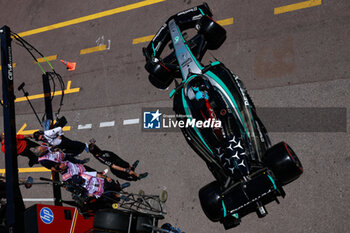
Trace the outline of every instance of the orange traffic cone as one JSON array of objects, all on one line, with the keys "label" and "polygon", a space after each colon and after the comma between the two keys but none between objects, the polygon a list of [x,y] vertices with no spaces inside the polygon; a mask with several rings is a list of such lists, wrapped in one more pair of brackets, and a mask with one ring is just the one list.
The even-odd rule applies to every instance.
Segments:
[{"label": "orange traffic cone", "polygon": [[74,71],[76,67],[76,63],[74,62],[68,62],[63,60],[59,60],[65,65],[67,66],[65,67],[69,70],[67,71]]}]

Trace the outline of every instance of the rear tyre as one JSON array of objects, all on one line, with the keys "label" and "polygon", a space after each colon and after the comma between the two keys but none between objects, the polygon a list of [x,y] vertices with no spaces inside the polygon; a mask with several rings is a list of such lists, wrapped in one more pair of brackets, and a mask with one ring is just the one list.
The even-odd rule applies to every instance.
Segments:
[{"label": "rear tyre", "polygon": [[293,181],[299,177],[303,172],[303,168],[301,163],[296,154],[288,144],[284,142],[281,142],[268,149],[266,153],[265,160],[266,165],[270,168],[281,185],[285,185]]},{"label": "rear tyre", "polygon": [[211,50],[214,50],[219,48],[224,42],[226,38],[226,31],[223,27],[207,16],[203,16],[200,20],[198,25],[200,34],[203,34],[208,44],[207,43],[207,48]]},{"label": "rear tyre", "polygon": [[129,223],[129,214],[120,211],[106,210],[101,210],[97,212],[96,213],[94,218],[93,227],[96,228],[101,229],[118,231],[122,232],[126,232],[128,231]]},{"label": "rear tyre", "polygon": [[219,195],[220,189],[220,187],[217,181],[214,181],[201,188],[199,192],[199,197],[201,205],[202,208],[205,214],[211,221],[215,222],[219,221],[222,217],[222,208],[220,204],[219,203],[220,193]]}]

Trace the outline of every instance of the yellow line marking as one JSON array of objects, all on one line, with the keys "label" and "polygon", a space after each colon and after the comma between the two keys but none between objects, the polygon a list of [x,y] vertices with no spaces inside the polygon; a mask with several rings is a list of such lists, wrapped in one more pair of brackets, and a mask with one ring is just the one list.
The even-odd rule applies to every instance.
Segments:
[{"label": "yellow line marking", "polygon": [[[29,168],[18,168],[18,172],[21,173],[37,172],[47,172],[51,171],[44,167],[33,167]],[[6,170],[4,169],[0,169],[0,173],[4,173],[5,175]]]},{"label": "yellow line marking", "polygon": [[[27,125],[25,122],[22,127],[18,130],[17,134],[28,135],[30,135],[39,130],[40,129],[28,130],[24,130],[27,126]],[[65,126],[61,129],[64,131],[69,131],[71,130],[71,126]]]},{"label": "yellow line marking", "polygon": [[132,44],[137,44],[151,41],[154,36],[155,35],[148,35],[150,36],[146,36],[133,39]]},{"label": "yellow line marking", "polygon": [[[71,88],[71,81],[68,81],[66,90],[64,90],[64,94],[67,94],[76,93],[80,91],[80,88]],[[29,101],[30,100],[43,98],[45,97],[44,94],[36,94],[38,95],[34,95],[28,96]],[[56,92],[51,92],[51,95],[56,95],[54,96],[62,95],[62,91],[54,91]],[[26,101],[26,97],[19,97],[21,98],[16,98],[15,101],[16,102]]]},{"label": "yellow line marking", "polygon": [[[151,41],[153,39],[154,35],[150,35],[146,36],[133,39],[132,44],[137,44]],[[234,23],[234,20],[231,16],[231,18],[220,20],[216,22],[222,26],[225,26],[230,25]]]},{"label": "yellow line marking", "polygon": [[88,48],[80,50],[80,54],[83,55],[81,54],[86,54],[95,52],[102,51],[106,50],[106,45],[99,45],[101,46],[91,47],[93,48]]},{"label": "yellow line marking", "polygon": [[309,1],[305,1],[298,3],[288,5],[275,8],[274,9],[274,13],[275,15],[284,13],[297,10],[303,9],[311,7],[318,6],[322,4],[322,0],[307,0]]},{"label": "yellow line marking", "polygon": [[38,63],[46,62],[47,61],[45,60],[49,61],[56,60],[57,59],[57,55],[54,55],[45,57],[46,59],[46,60],[44,58],[39,58],[37,59]]},{"label": "yellow line marking", "polygon": [[146,6],[158,3],[165,1],[166,0],[144,0],[146,1],[142,1],[135,3],[112,9],[85,16],[66,21],[50,25],[27,31],[20,33],[17,34],[22,37],[23,37],[39,33],[69,26],[83,22],[84,22],[108,16],[128,11]]},{"label": "yellow line marking", "polygon": [[25,130],[27,131],[23,130],[27,127],[27,125],[25,122],[22,127],[21,127],[17,133],[17,134],[21,134],[25,135],[32,134],[37,131],[38,131],[38,129],[34,130]]},{"label": "yellow line marking", "polygon": [[221,26],[225,26],[230,25],[234,23],[234,21],[233,17],[226,19],[217,21],[217,23],[221,25]]},{"label": "yellow line marking", "polygon": [[[12,65],[14,69],[16,67],[16,63],[14,63]],[[1,64],[0,66],[0,72],[2,69]]]},{"label": "yellow line marking", "polygon": [[70,131],[71,130],[71,126],[65,126],[61,129],[64,131]]}]

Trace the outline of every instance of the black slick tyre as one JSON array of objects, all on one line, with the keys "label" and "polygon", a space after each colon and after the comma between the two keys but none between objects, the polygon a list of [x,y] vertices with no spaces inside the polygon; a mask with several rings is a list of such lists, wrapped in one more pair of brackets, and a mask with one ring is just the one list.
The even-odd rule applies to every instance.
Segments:
[{"label": "black slick tyre", "polygon": [[213,50],[217,49],[223,44],[226,39],[226,30],[220,25],[208,16],[203,16],[200,20],[198,25],[199,27],[199,33],[203,35],[208,43],[207,46],[208,49]]},{"label": "black slick tyre", "polygon": [[199,192],[199,197],[201,205],[202,208],[205,214],[211,221],[215,222],[219,221],[222,217],[222,208],[220,204],[219,203],[220,193],[219,195],[220,190],[220,187],[217,181],[214,181],[201,188]]},{"label": "black slick tyre", "polygon": [[270,168],[281,185],[285,185],[293,181],[299,177],[303,172],[303,168],[301,163],[299,159],[295,153],[292,149],[286,142],[281,142],[268,149],[266,153],[265,160],[266,165]]}]

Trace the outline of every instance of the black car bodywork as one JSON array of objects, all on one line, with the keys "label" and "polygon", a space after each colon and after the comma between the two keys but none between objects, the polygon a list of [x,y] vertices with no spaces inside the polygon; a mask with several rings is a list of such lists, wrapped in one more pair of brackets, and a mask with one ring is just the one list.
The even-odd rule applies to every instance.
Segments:
[{"label": "black car bodywork", "polygon": [[[189,122],[190,127],[181,128],[187,142],[192,148],[206,163],[216,180],[202,188],[199,193],[202,208],[209,219],[213,221],[219,221],[224,224],[226,230],[239,224],[242,217],[252,212],[256,212],[260,218],[268,214],[264,207],[268,202],[278,201],[277,196],[286,196],[282,186],[298,178],[303,172],[301,163],[291,148],[284,142],[271,146],[270,140],[266,130],[258,116],[254,105],[240,79],[220,62],[216,61],[204,66],[201,61],[206,51],[218,49],[224,42],[226,38],[226,30],[212,19],[212,14],[207,3],[181,12],[171,17],[167,21],[159,30],[153,39],[143,51],[146,58],[145,68],[149,73],[149,80],[156,88],[165,89],[175,80],[175,87],[169,95],[174,98],[173,108],[180,121]],[[220,126],[205,127],[193,123],[194,119],[203,121],[220,122]],[[194,27],[198,32],[190,39],[186,41],[183,31]],[[160,57],[168,42],[173,51],[165,57]],[[180,84],[176,79],[181,79]]]}]

